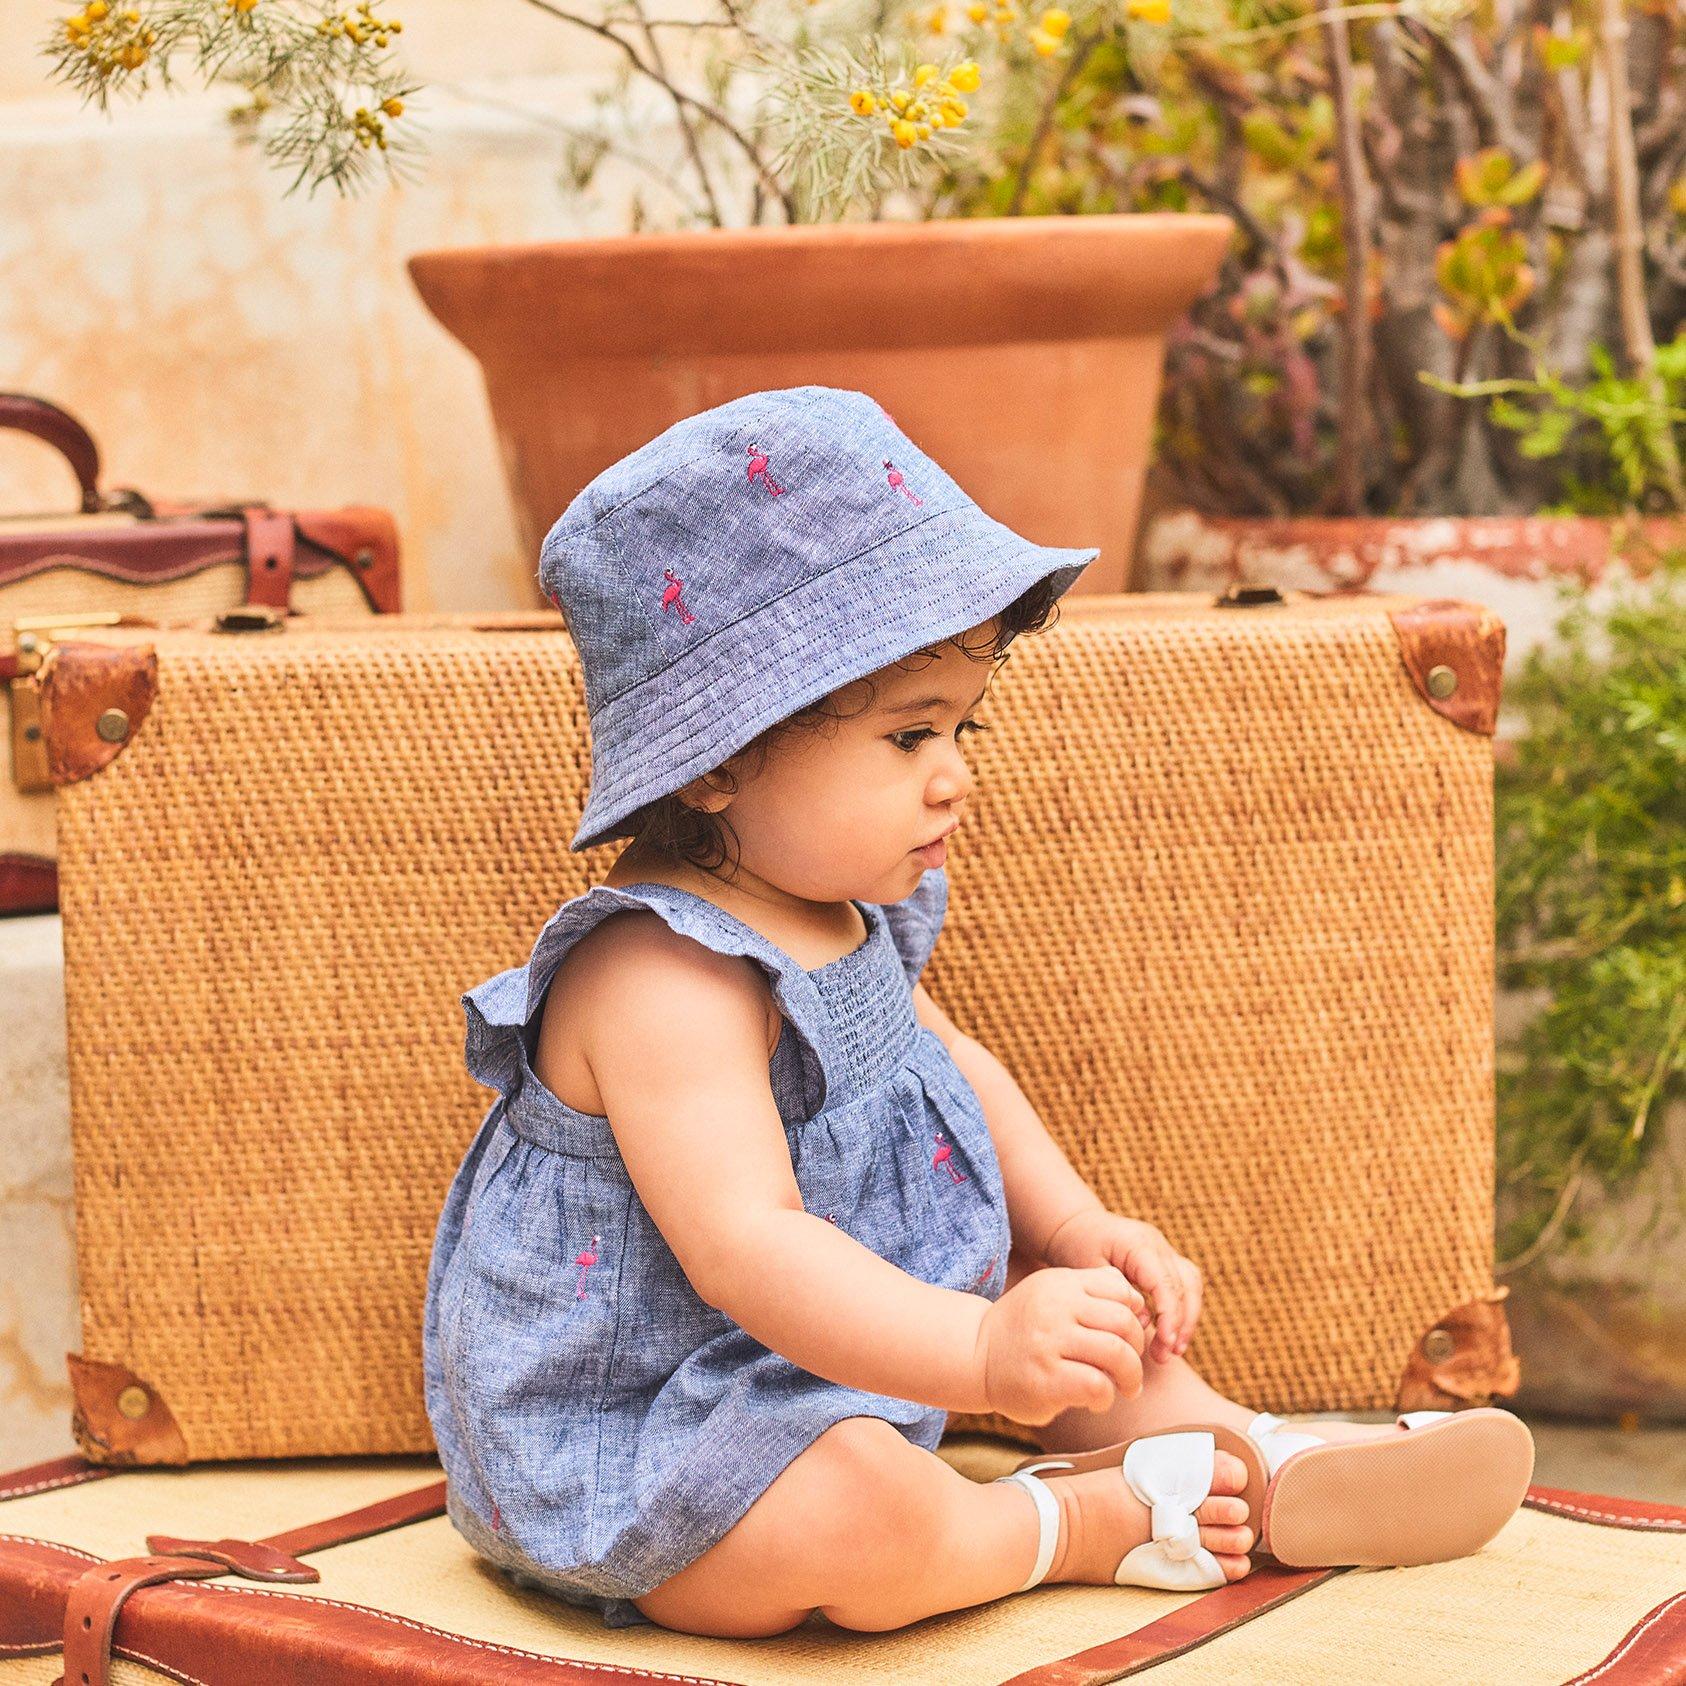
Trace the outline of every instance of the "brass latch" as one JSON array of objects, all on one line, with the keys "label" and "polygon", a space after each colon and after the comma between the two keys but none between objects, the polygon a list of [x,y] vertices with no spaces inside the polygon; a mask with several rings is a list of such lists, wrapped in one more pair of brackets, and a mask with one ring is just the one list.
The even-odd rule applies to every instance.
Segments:
[{"label": "brass latch", "polygon": [[13,781],[20,792],[32,793],[52,790],[41,708],[41,674],[56,644],[50,634],[82,628],[120,625],[124,618],[119,612],[106,611],[18,618],[13,624],[16,671],[9,684]]}]

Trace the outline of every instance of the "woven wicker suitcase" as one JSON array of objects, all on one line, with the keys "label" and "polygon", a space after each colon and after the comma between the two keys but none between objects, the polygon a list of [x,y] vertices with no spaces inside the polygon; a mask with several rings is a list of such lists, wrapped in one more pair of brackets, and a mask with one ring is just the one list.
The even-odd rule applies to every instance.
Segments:
[{"label": "woven wicker suitcase", "polygon": [[[1645,1686],[1675,1678],[1686,1649],[1686,1509],[1537,1487],[1494,1541],[1471,1557],[1407,1570],[1290,1570],[1266,1563],[1232,1585],[1192,1596],[1131,1587],[1055,1585],[883,1633],[845,1631],[817,1614],[786,1634],[753,1640],[711,1639],[649,1627],[606,1629],[592,1613],[515,1587],[482,1565],[440,1512],[442,1484],[430,1459],[324,1460],[117,1472],[72,1458],[0,1478],[0,1686],[96,1686],[628,1686],[637,1681],[755,1686],[1088,1686],[1143,1675],[1172,1686],[1350,1686],[1386,1680],[1452,1686]],[[965,1476],[984,1481],[1009,1469],[1020,1451],[1002,1440],[968,1435],[945,1441],[939,1453]]]},{"label": "woven wicker suitcase", "polygon": [[[1490,614],[1464,605],[1363,596],[1250,603],[1166,596],[1073,599],[1053,630],[1015,646],[986,706],[975,810],[950,864],[951,910],[926,978],[938,1004],[1001,1056],[1105,1202],[1158,1223],[1207,1273],[1206,1307],[1189,1357],[1219,1388],[1280,1411],[1478,1403],[1516,1384],[1492,1268],[1491,742],[1504,633]],[[83,1351],[70,1359],[79,1445],[107,1463],[407,1452],[431,1449],[420,1389],[419,1323],[427,1253],[446,1184],[489,1099],[463,1069],[460,992],[524,956],[543,919],[605,871],[614,847],[570,856],[589,764],[576,652],[555,617],[503,614],[158,633],[57,645],[40,671],[40,701],[59,799]],[[953,1423],[1023,1433],[1002,1418]]]}]

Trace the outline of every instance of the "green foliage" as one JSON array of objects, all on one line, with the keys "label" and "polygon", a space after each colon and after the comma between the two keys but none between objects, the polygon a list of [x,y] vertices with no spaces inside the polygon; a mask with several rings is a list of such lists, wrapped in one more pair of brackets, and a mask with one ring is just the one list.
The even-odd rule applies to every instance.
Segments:
[{"label": "green foliage", "polygon": [[1579,1236],[1575,1198],[1591,1178],[1613,1185],[1644,1160],[1661,1109],[1686,1099],[1686,556],[1674,555],[1596,612],[1583,588],[1573,588],[1554,650],[1535,650],[1506,696],[1527,725],[1512,764],[1500,766],[1496,783],[1498,978],[1502,986],[1542,991],[1543,1007],[1500,1052],[1498,1075],[1499,1255],[1512,1259]]},{"label": "green foliage", "polygon": [[1683,326],[1672,341],[1656,349],[1654,381],[1620,372],[1606,349],[1595,345],[1588,350],[1592,375],[1585,383],[1571,383],[1537,359],[1533,377],[1451,384],[1423,376],[1426,383],[1465,398],[1488,398],[1488,416],[1497,426],[1518,435],[1518,450],[1530,459],[1557,459],[1565,493],[1559,511],[1598,514],[1678,507],[1676,482],[1686,421],[1686,330]]}]

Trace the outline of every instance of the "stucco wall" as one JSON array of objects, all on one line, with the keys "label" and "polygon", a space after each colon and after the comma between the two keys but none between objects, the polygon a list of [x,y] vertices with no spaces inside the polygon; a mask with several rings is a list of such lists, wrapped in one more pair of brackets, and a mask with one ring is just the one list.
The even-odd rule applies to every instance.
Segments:
[{"label": "stucco wall", "polygon": [[[611,163],[586,205],[568,201],[558,184],[562,142],[556,124],[582,120],[615,50],[514,0],[392,0],[410,70],[427,85],[403,120],[425,126],[429,149],[421,181],[344,200],[331,189],[285,196],[286,179],[233,137],[225,114],[239,92],[160,91],[101,113],[49,79],[36,45],[69,5],[12,0],[0,38],[0,387],[44,394],[86,420],[105,451],[105,482],[177,497],[261,497],[278,504],[380,503],[397,515],[416,606],[449,609],[538,605],[528,558],[519,554],[476,364],[420,306],[402,265],[413,250],[622,230],[634,178]],[[69,509],[73,482],[45,446],[17,437],[0,441],[0,513]]]}]

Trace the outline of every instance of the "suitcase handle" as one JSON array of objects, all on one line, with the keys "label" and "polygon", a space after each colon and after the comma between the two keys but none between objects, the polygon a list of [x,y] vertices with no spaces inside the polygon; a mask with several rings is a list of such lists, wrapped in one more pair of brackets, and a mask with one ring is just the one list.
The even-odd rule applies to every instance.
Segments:
[{"label": "suitcase handle", "polygon": [[153,506],[143,494],[129,487],[103,495],[97,488],[100,466],[98,446],[84,425],[65,409],[35,395],[13,392],[0,392],[0,428],[27,433],[52,446],[65,458],[77,480],[81,498],[80,512],[86,514],[126,510],[144,518],[153,515]]}]

